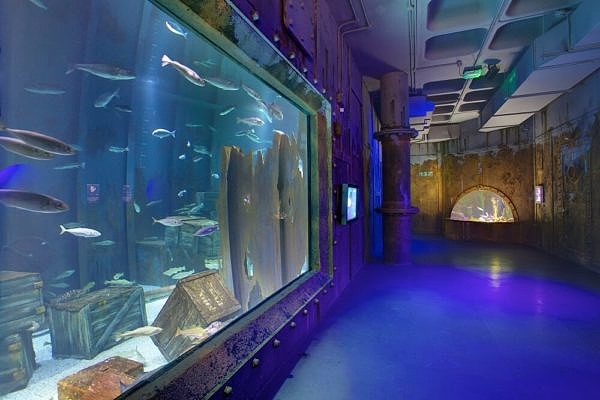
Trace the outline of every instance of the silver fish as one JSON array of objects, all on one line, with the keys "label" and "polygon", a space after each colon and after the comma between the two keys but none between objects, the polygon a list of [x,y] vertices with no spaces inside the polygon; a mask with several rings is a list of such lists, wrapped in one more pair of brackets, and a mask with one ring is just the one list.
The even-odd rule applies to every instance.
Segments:
[{"label": "silver fish", "polygon": [[182,226],[183,222],[180,220],[176,218],[172,218],[166,217],[168,218],[158,219],[158,220],[153,217],[152,216],[153,223],[159,223],[165,226],[171,227],[175,227]]},{"label": "silver fish", "polygon": [[199,154],[206,155],[204,156],[212,157],[212,155],[211,153],[205,146],[201,145],[194,145],[193,150],[195,152]]},{"label": "silver fish", "polygon": [[141,208],[135,201],[133,202],[134,210],[136,213],[140,213],[141,212]]},{"label": "silver fish", "polygon": [[68,222],[70,223],[65,223],[62,225],[66,228],[74,228],[85,227],[85,225],[84,223],[76,222]]},{"label": "silver fish", "polygon": [[196,163],[204,159],[205,157],[202,155],[194,157],[192,161],[195,163]]},{"label": "silver fish", "polygon": [[188,140],[186,144],[187,149],[188,148],[191,147],[191,142]]},{"label": "silver fish", "polygon": [[102,64],[73,64],[66,72],[66,74],[69,74],[76,70],[80,70],[84,71],[101,78],[113,80],[129,80],[137,78],[131,71],[118,67],[110,65]]},{"label": "silver fish", "polygon": [[65,289],[70,287],[70,285],[66,283],[62,282],[57,282],[59,283],[49,283],[49,286],[52,287],[61,289]]},{"label": "silver fish", "polygon": [[86,164],[85,162],[80,162],[82,163],[71,163],[53,167],[54,170],[62,170],[75,169],[79,168],[84,169]]},{"label": "silver fish", "polygon": [[61,229],[60,233],[61,235],[65,233],[66,232],[71,234],[75,236],[89,238],[102,236],[100,235],[102,234],[98,231],[90,228],[66,228],[62,225],[60,225],[60,229]]},{"label": "silver fish", "polygon": [[182,279],[191,275],[195,273],[195,270],[189,270],[191,271],[180,272],[171,276],[171,278],[177,280]]},{"label": "silver fish", "polygon": [[243,123],[247,125],[254,126],[262,126],[266,123],[263,120],[258,117],[254,117],[240,118],[239,117],[235,119],[237,123]]},{"label": "silver fish", "polygon": [[48,9],[46,5],[41,1],[43,0],[30,0],[31,3],[44,10],[46,10]]},{"label": "silver fish", "polygon": [[113,108],[118,111],[126,113],[131,113],[132,111],[132,109],[127,105],[122,104],[118,104],[113,107]]},{"label": "silver fish", "polygon": [[63,155],[74,155],[75,153],[74,149],[68,144],[61,141],[53,137],[37,132],[32,131],[8,128],[4,124],[0,123],[0,130],[6,131],[13,136],[33,146],[51,153]]},{"label": "silver fish", "polygon": [[186,123],[185,126],[189,128],[198,128],[203,127],[203,124],[198,123],[194,123],[190,122],[188,123]]},{"label": "silver fish", "polygon": [[199,86],[205,86],[205,80],[199,76],[195,71],[188,67],[176,61],[172,60],[165,54],[161,59],[161,64],[163,67],[168,65],[172,65],[184,78],[193,84]]},{"label": "silver fish", "polygon": [[3,203],[5,206],[39,213],[56,213],[68,211],[69,209],[68,205],[61,200],[47,195],[32,192],[10,189],[0,189],[0,203]]},{"label": "silver fish", "polygon": [[30,327],[25,330],[32,332],[33,332],[37,331],[40,327],[40,325],[39,323],[35,321],[31,321],[31,323]]},{"label": "silver fish", "polygon": [[283,131],[275,129],[274,129],[271,131],[275,134],[281,135],[285,135],[287,134]]},{"label": "silver fish", "polygon": [[[101,247],[111,246],[115,244],[115,242],[111,240],[102,240],[104,241],[94,242],[93,241],[92,245],[97,246],[103,246]],[[117,279],[119,278],[114,278]]]},{"label": "silver fish", "polygon": [[86,293],[90,291],[95,286],[95,282],[94,281],[90,281],[81,289],[82,293]]},{"label": "silver fish", "polygon": [[221,116],[224,116],[230,113],[236,109],[236,107],[234,106],[230,106],[219,112],[220,117]]},{"label": "silver fish", "polygon": [[155,335],[162,332],[162,328],[158,327],[150,326],[145,326],[136,329],[116,334],[114,337],[115,341],[120,341],[120,340],[132,337],[151,336]]},{"label": "silver fish", "polygon": [[179,35],[185,38],[187,38],[188,33],[183,30],[182,27],[175,22],[171,21],[165,21],[165,25],[169,31],[177,35]]},{"label": "silver fish", "polygon": [[94,104],[95,109],[96,108],[105,108],[115,97],[119,97],[119,94],[120,88],[117,88],[115,91],[111,92],[106,92],[99,95]]},{"label": "silver fish", "polygon": [[272,123],[272,118],[267,104],[263,101],[258,101],[258,111],[262,113],[267,119],[269,123]]},{"label": "silver fish", "polygon": [[114,146],[110,146],[108,149],[108,151],[116,153],[119,153],[128,152],[129,150],[128,146],[123,148],[123,147]]},{"label": "silver fish", "polygon": [[47,95],[61,95],[67,92],[63,89],[62,88],[50,85],[42,84],[33,84],[24,88],[25,91],[36,94]]},{"label": "silver fish", "polygon": [[171,131],[165,130],[167,129],[158,128],[160,129],[155,129],[152,133],[152,135],[161,139],[166,138],[164,137],[172,136],[174,139],[176,130]]},{"label": "silver fish", "polygon": [[181,198],[182,197],[187,193],[187,190],[184,189],[184,190],[179,191],[177,195],[177,196]]},{"label": "silver fish", "polygon": [[157,200],[155,200],[151,201],[146,204],[146,207],[150,207],[155,205],[158,204],[162,203],[163,200],[161,199]]},{"label": "silver fish", "polygon": [[242,137],[240,136],[245,136],[251,133],[255,133],[255,132],[254,128],[249,128],[251,129],[242,130],[235,133],[235,136]]},{"label": "silver fish", "polygon": [[104,283],[105,285],[110,286],[131,286],[135,284],[135,283],[125,279],[120,279],[116,280],[112,279],[114,280],[106,280]]},{"label": "silver fish", "polygon": [[195,206],[189,210],[188,215],[194,215],[200,212],[204,207],[204,203],[200,203],[199,205]]},{"label": "silver fish", "polygon": [[212,173],[211,176],[212,178],[217,180],[220,179],[220,175],[217,173]]},{"label": "silver fish", "polygon": [[180,160],[184,160],[186,159],[186,155],[184,154],[180,154],[182,155],[178,156],[179,161]]},{"label": "silver fish", "polygon": [[122,272],[118,273],[117,273],[113,275],[113,279],[116,280],[121,279],[124,275],[124,273]]},{"label": "silver fish", "polygon": [[274,102],[268,105],[267,105],[269,112],[269,114],[278,120],[283,120],[284,117],[281,108]]},{"label": "silver fish", "polygon": [[49,160],[54,158],[54,154],[41,149],[37,147],[31,145],[19,139],[7,137],[0,137],[0,146],[1,146],[8,151],[28,158],[40,160]]},{"label": "silver fish", "polygon": [[262,101],[262,99],[258,92],[253,89],[249,87],[244,84],[241,84],[242,89],[251,97],[255,100],[258,101]]},{"label": "silver fish", "polygon": [[206,82],[213,86],[226,91],[236,91],[240,89],[239,85],[231,81],[217,77],[215,77],[205,78],[207,77],[203,78]]},{"label": "silver fish", "polygon": [[172,267],[162,273],[164,274],[162,275],[171,276],[182,271],[185,271],[186,267],[184,266],[180,267]]},{"label": "silver fish", "polygon": [[54,281],[64,280],[65,279],[71,276],[75,273],[75,270],[66,270],[56,276],[53,280]]}]

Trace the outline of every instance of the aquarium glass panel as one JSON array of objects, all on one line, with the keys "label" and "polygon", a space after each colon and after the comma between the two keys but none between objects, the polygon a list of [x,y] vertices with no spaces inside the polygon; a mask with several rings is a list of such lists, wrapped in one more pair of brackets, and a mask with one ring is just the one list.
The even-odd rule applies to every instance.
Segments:
[{"label": "aquarium glass panel", "polygon": [[461,221],[468,221],[490,223],[499,223],[515,222],[511,207],[507,201],[497,193],[487,190],[473,190],[460,197],[452,210],[450,219]]},{"label": "aquarium glass panel", "polygon": [[140,379],[205,341],[309,269],[308,114],[209,41],[146,0],[2,0],[0,10],[0,399],[57,398],[91,386],[102,385],[103,392],[116,396]]}]

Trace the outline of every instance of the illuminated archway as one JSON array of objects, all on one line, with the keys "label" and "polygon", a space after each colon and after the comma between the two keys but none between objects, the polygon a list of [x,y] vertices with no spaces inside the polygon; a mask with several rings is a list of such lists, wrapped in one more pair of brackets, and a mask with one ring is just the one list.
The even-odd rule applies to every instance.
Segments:
[{"label": "illuminated archway", "polygon": [[492,187],[481,185],[477,185],[466,190],[459,196],[452,210],[450,220],[467,221],[489,223],[512,223],[518,221],[518,216],[515,207],[508,197],[500,191]]}]

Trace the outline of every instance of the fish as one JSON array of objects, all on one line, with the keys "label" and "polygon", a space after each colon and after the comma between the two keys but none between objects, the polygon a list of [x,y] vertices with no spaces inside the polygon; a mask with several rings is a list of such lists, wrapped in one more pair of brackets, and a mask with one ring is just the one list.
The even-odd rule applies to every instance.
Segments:
[{"label": "fish", "polygon": [[187,190],[184,189],[184,190],[179,191],[177,195],[177,196],[181,198],[182,197],[187,193]]},{"label": "fish", "polygon": [[235,136],[242,137],[240,136],[245,136],[250,133],[255,133],[255,132],[254,128],[249,128],[251,129],[242,130],[235,133]]},{"label": "fish", "polygon": [[283,131],[275,129],[274,129],[271,131],[275,134],[281,135],[285,135],[287,134]]},{"label": "fish", "polygon": [[[118,356],[132,360],[144,364],[145,367],[147,363],[147,361],[140,351],[139,351],[137,345],[136,348],[132,350],[129,350],[121,352],[117,354]],[[123,382],[119,381],[122,386]]]},{"label": "fish", "polygon": [[193,150],[195,152],[199,154],[206,155],[204,156],[212,157],[212,153],[205,147],[207,146],[199,145],[194,145]]},{"label": "fish", "polygon": [[192,161],[195,163],[196,163],[204,159],[205,157],[201,155],[199,156],[194,157]]},{"label": "fish", "polygon": [[84,169],[86,164],[85,162],[82,162],[78,163],[71,163],[53,167],[54,170],[64,170],[75,169],[79,168]]},{"label": "fish", "polygon": [[262,99],[258,92],[242,83],[241,86],[244,91],[251,97],[255,100],[258,101],[262,101]]},{"label": "fish", "polygon": [[190,215],[194,215],[200,212],[204,207],[204,203],[200,203],[199,205],[195,206],[189,210],[188,214]]},{"label": "fish", "polygon": [[188,67],[176,61],[172,60],[165,54],[161,59],[161,66],[164,67],[168,65],[172,65],[184,78],[193,84],[202,87],[206,84],[205,80],[198,75],[195,71]]},{"label": "fish", "polygon": [[304,175],[303,162],[301,158],[299,158],[298,161],[298,170],[301,177],[305,176]]},{"label": "fish", "polygon": [[188,140],[186,144],[187,149],[188,148],[191,147],[191,142]]},{"label": "fish", "polygon": [[70,287],[71,286],[66,283],[62,282],[58,282],[60,283],[50,283],[49,286],[52,287],[61,289],[65,289]]},{"label": "fish", "polygon": [[94,281],[90,281],[81,289],[80,289],[82,293],[87,293],[95,286],[95,282]]},{"label": "fish", "polygon": [[29,0],[31,3],[44,10],[48,10],[47,6],[41,1],[43,0]]},{"label": "fish", "polygon": [[171,276],[182,271],[184,271],[186,270],[186,266],[181,266],[183,267],[173,267],[163,272],[163,275],[170,276]]},{"label": "fish", "polygon": [[219,228],[218,224],[214,224],[214,225],[205,226],[198,229],[193,235],[193,236],[202,237],[210,235],[218,230],[219,230]]},{"label": "fish", "polygon": [[182,154],[178,156],[179,161],[180,160],[184,160],[186,159],[186,155],[184,154]]},{"label": "fish", "polygon": [[43,213],[58,213],[68,211],[69,207],[64,201],[47,195],[33,192],[11,189],[0,189],[0,203],[2,203],[8,207],[20,209],[32,212]]},{"label": "fish", "polygon": [[27,143],[24,141],[16,138],[6,137],[0,137],[0,145],[6,150],[12,153],[20,155],[29,158],[39,160],[49,160],[54,158],[54,154],[46,151]]},{"label": "fish", "polygon": [[59,225],[61,230],[60,233],[61,235],[67,232],[75,236],[88,238],[97,237],[101,236],[101,233],[99,231],[89,228],[65,228],[62,224],[60,225]]},{"label": "fish", "polygon": [[203,339],[208,337],[209,333],[206,329],[199,326],[195,327],[193,327],[184,329],[180,329],[179,327],[176,329],[175,336],[185,336],[190,337],[196,339]]},{"label": "fish", "polygon": [[85,227],[85,224],[78,222],[71,222],[67,223],[64,223],[63,226],[67,228],[72,228]]},{"label": "fish", "polygon": [[104,241],[93,242],[92,245],[97,246],[105,247],[113,245],[117,243],[111,240],[102,240]]},{"label": "fish", "polygon": [[114,146],[110,146],[108,149],[108,151],[116,153],[119,153],[128,152],[129,150],[128,146],[123,148],[123,147]]},{"label": "fish", "polygon": [[168,218],[158,219],[158,220],[153,217],[152,216],[153,223],[160,223],[160,224],[165,226],[172,227],[182,226],[183,222],[180,220],[176,218],[166,217]]},{"label": "fish", "polygon": [[26,328],[27,331],[33,332],[37,331],[40,327],[40,325],[39,323],[35,321],[31,321],[31,324],[29,328]]},{"label": "fish", "polygon": [[119,94],[120,88],[117,88],[115,91],[111,92],[106,92],[99,95],[94,104],[95,109],[96,108],[106,108],[106,107],[115,97],[119,97]]},{"label": "fish", "polygon": [[250,133],[246,135],[247,138],[253,142],[259,144],[270,143],[269,141],[265,141],[259,138],[256,134],[252,133]]},{"label": "fish", "polygon": [[206,82],[213,86],[226,91],[236,91],[240,89],[239,85],[231,81],[217,77],[207,77],[203,78]]},{"label": "fish", "polygon": [[182,279],[191,275],[194,274],[195,270],[189,270],[191,271],[180,272],[171,276],[171,278],[177,280]]},{"label": "fish", "polygon": [[140,213],[141,212],[141,208],[135,201],[133,202],[134,210],[136,213]]},{"label": "fish", "polygon": [[203,127],[203,124],[198,123],[194,123],[190,122],[188,123],[186,123],[185,126],[189,128],[198,128]]},{"label": "fish", "polygon": [[112,280],[106,280],[104,283],[105,285],[110,286],[130,286],[135,284],[135,283],[125,279],[120,279],[116,280],[114,279]]},{"label": "fish", "polygon": [[243,123],[247,125],[254,126],[262,126],[266,123],[263,120],[258,117],[254,117],[240,118],[239,117],[235,119],[237,123]]},{"label": "fish", "polygon": [[162,203],[163,200],[161,199],[157,200],[155,200],[151,201],[146,204],[146,207],[150,207],[160,203]]},{"label": "fish", "polygon": [[272,102],[271,104],[267,105],[269,112],[270,115],[274,118],[281,121],[284,118],[283,113],[281,109],[276,103]]},{"label": "fish", "polygon": [[117,280],[122,278],[124,275],[124,273],[122,272],[118,273],[117,273],[113,275],[113,279]]},{"label": "fish", "polygon": [[54,281],[64,280],[65,279],[71,276],[75,273],[75,270],[66,270],[56,276],[53,280]]},{"label": "fish", "polygon": [[218,179],[216,180],[220,179],[220,175],[217,173],[212,173],[211,176],[214,179]]},{"label": "fish", "polygon": [[123,339],[134,337],[151,336],[155,335],[162,332],[162,328],[158,327],[150,326],[144,326],[139,328],[114,335],[114,338],[117,342]]},{"label": "fish", "polygon": [[165,130],[167,129],[158,128],[160,129],[155,129],[152,133],[152,135],[161,139],[166,138],[164,137],[172,136],[174,139],[176,130],[171,131]]},{"label": "fish", "polygon": [[113,107],[113,108],[118,111],[126,113],[131,113],[132,111],[132,109],[127,105],[122,104],[118,104]]},{"label": "fish", "polygon": [[66,90],[56,86],[43,84],[33,84],[24,88],[25,91],[36,94],[49,95],[61,95],[66,93]]},{"label": "fish", "polygon": [[81,70],[89,73],[95,76],[106,79],[113,80],[129,80],[137,78],[132,71],[118,67],[110,65],[104,64],[72,64],[66,72],[66,75],[70,74],[76,70]]},{"label": "fish", "polygon": [[234,106],[230,106],[224,109],[220,112],[219,113],[220,116],[224,116],[230,113],[236,109],[236,107]]},{"label": "fish", "polygon": [[263,101],[258,101],[258,111],[262,113],[267,119],[269,123],[272,123],[272,119],[271,115],[269,111],[268,105]]},{"label": "fish", "polygon": [[208,68],[214,67],[216,64],[216,62],[209,58],[205,60],[199,61],[196,60],[192,62],[196,65],[202,66]]},{"label": "fish", "polygon": [[0,130],[5,131],[17,138],[33,146],[50,153],[64,155],[75,155],[75,150],[70,145],[50,136],[37,132],[32,131],[8,128],[2,123],[0,123]]},{"label": "fish", "polygon": [[187,38],[188,33],[184,31],[180,25],[175,22],[171,21],[165,21],[165,25],[169,31],[177,35]]}]

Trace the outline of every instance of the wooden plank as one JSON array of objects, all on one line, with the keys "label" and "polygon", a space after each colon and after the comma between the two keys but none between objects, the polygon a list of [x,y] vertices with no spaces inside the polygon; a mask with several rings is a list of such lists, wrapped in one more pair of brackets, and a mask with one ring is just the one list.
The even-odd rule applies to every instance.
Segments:
[{"label": "wooden plank", "polygon": [[140,295],[139,291],[133,291],[125,303],[117,313],[100,338],[97,342],[95,346],[95,351],[98,352],[102,351],[107,341],[112,335],[116,327],[126,314],[133,305],[140,300]]}]

